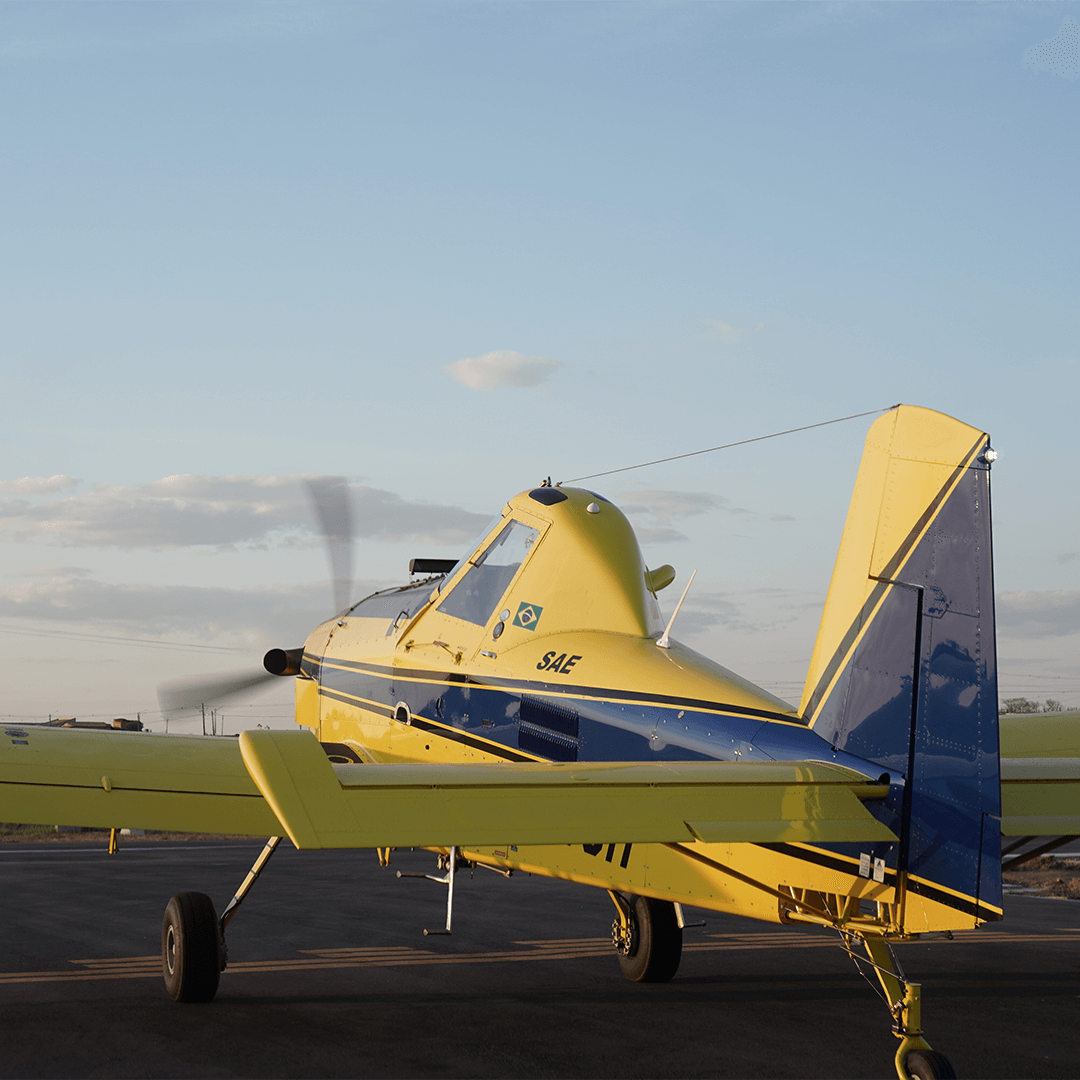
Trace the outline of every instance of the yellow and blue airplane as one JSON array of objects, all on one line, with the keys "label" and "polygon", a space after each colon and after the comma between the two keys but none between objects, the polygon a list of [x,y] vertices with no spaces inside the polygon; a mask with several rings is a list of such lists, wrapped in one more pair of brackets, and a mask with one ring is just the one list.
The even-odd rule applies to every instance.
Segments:
[{"label": "yellow and blue airplane", "polygon": [[656,594],[675,578],[671,567],[647,568],[626,516],[596,491],[546,484],[513,497],[458,563],[413,563],[428,578],[369,596],[315,629],[301,648],[267,653],[266,670],[295,680],[297,731],[246,731],[237,739],[9,728],[0,744],[0,820],[248,834],[272,838],[220,918],[208,896],[180,892],[168,905],[162,931],[164,983],[177,1001],[211,1000],[226,959],[224,929],[283,835],[303,849],[422,847],[437,850],[450,880],[459,861],[552,876],[607,889],[614,903],[613,945],[629,979],[662,982],[676,975],[682,950],[682,904],[778,922],[832,927],[853,956],[859,949],[881,984],[899,1044],[894,1065],[902,1079],[954,1076],[950,1063],[922,1037],[919,986],[905,979],[892,954],[892,941],[974,927],[1002,918],[1001,837],[1080,834],[1080,761],[1031,755],[1003,778],[999,751],[989,473],[994,456],[986,433],[927,409],[899,406],[876,420],[869,432],[804,691],[798,710],[676,641],[662,621]]}]

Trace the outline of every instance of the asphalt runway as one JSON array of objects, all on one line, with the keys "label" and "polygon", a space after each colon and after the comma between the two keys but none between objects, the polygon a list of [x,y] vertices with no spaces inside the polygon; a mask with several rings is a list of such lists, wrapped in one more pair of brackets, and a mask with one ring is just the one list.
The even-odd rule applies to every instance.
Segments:
[{"label": "asphalt runway", "polygon": [[[683,962],[675,981],[665,985],[632,985],[621,976],[609,940],[612,903],[600,890],[521,875],[509,880],[484,870],[458,874],[453,937],[423,937],[422,928],[444,925],[445,889],[424,880],[395,878],[395,869],[434,872],[433,854],[395,851],[391,868],[379,868],[374,851],[298,853],[284,843],[229,928],[230,962],[216,1000],[209,1005],[177,1005],[164,994],[160,972],[160,922],[169,895],[187,888],[209,893],[221,911],[262,846],[253,842],[173,843],[129,840],[115,857],[96,844],[6,845],[0,851],[0,1075],[7,1077],[669,1077],[891,1077],[895,1042],[886,1010],[827,931],[789,928],[703,913],[707,927],[687,930]],[[1008,896],[1006,922],[954,939],[902,945],[899,954],[909,977],[923,983],[923,1022],[930,1043],[949,1056],[961,1077],[1075,1077],[1080,1074],[1080,903]]]}]

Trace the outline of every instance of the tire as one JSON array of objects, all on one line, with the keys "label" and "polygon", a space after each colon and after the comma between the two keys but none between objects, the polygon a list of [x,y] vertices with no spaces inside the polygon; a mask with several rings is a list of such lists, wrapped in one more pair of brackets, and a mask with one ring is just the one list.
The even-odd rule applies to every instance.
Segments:
[{"label": "tire", "polygon": [[905,1069],[913,1080],[956,1080],[956,1074],[951,1064],[946,1056],[936,1051],[930,1050],[914,1050],[906,1055],[904,1062]]},{"label": "tire", "polygon": [[626,978],[636,982],[659,983],[670,981],[678,970],[682,952],[682,930],[678,924],[673,903],[646,897],[631,897],[631,917],[637,931],[633,935],[633,943],[627,955],[619,955],[620,966]]},{"label": "tire", "polygon": [[178,1002],[209,1002],[215,997],[220,977],[220,933],[214,905],[207,895],[196,892],[182,892],[172,897],[167,906],[162,925],[162,956],[165,987],[170,996]]}]

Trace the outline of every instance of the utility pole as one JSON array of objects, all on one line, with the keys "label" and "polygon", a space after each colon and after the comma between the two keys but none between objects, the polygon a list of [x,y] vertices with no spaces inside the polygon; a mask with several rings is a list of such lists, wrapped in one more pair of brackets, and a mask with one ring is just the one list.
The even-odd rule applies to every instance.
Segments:
[{"label": "utility pole", "polygon": [[205,737],[206,733],[206,713],[205,704],[201,704],[202,724],[202,733]]}]

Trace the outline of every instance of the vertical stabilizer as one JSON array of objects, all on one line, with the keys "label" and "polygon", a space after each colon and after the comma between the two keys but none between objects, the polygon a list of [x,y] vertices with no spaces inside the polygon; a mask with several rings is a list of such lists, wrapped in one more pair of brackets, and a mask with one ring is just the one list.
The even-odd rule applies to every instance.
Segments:
[{"label": "vertical stabilizer", "polygon": [[909,927],[916,930],[919,894],[981,919],[1001,918],[997,697],[987,435],[942,414],[901,405],[875,422],[868,435],[799,711],[819,735],[838,747],[905,775],[898,867],[908,897]]}]

